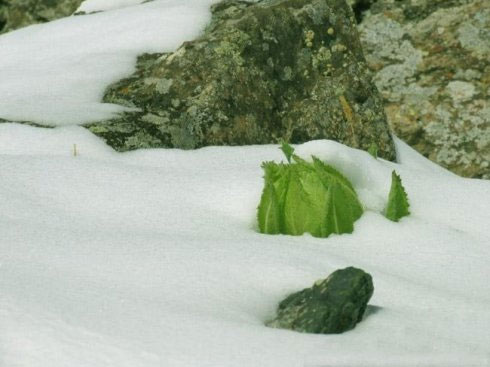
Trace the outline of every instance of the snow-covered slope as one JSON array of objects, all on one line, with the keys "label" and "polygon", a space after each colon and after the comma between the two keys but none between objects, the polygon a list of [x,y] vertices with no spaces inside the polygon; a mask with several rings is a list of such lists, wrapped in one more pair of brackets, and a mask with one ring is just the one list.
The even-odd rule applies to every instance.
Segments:
[{"label": "snow-covered slope", "polygon": [[[297,147],[297,153],[307,159],[312,153],[336,166],[351,179],[367,210],[355,226],[354,234],[319,239],[308,236],[272,236],[257,234],[256,211],[262,188],[261,161],[283,159],[277,146],[211,147],[196,151],[146,150],[118,155],[85,129],[76,126],[42,129],[12,124],[0,124],[0,367],[169,367],[430,366],[490,366],[490,285],[490,181],[461,179],[434,165],[397,140],[399,165],[375,159],[366,153],[329,141],[315,141]],[[138,53],[172,51],[185,40],[197,36],[209,19],[209,6],[214,0],[157,0],[146,3],[136,0],[86,1],[79,10],[102,12],[30,27],[0,36],[0,118],[61,125],[71,125],[110,117],[124,108],[99,102],[107,85],[131,73]],[[306,287],[335,270],[352,264],[373,274],[376,289],[365,319],[355,329],[341,335],[309,335],[263,327],[263,322],[273,316],[278,302],[289,293]],[[393,168],[400,173],[410,198],[412,215],[395,224],[382,217]]]},{"label": "snow-covered slope", "polygon": [[146,0],[86,0],[82,2],[82,3],[76,13],[82,12],[87,13],[105,11],[127,7],[141,4]]},{"label": "snow-covered slope", "polygon": [[210,19],[209,5],[217,0],[156,0],[135,6],[123,7],[137,3],[133,1],[112,1],[82,3],[81,9],[86,11],[111,10],[93,14],[69,17],[45,24],[32,26],[0,36],[0,118],[17,121],[28,121],[50,125],[63,125],[78,124],[107,119],[124,110],[122,106],[100,103],[106,86],[131,74],[134,70],[137,56],[144,53],[173,51],[185,41],[197,37]]},{"label": "snow-covered slope", "polygon": [[[81,127],[42,129],[2,123],[0,130],[0,367],[31,367],[174,366],[197,367],[266,366],[489,366],[490,324],[490,265],[490,182],[458,178],[434,165],[397,140],[401,165],[374,159],[366,153],[329,141],[315,141],[297,147],[297,153],[305,158],[314,153],[342,170],[353,182],[368,210],[357,223],[353,234],[319,239],[306,235],[302,237],[258,235],[254,218],[262,187],[261,161],[283,159],[277,146],[211,147],[195,151],[153,150],[116,154]],[[375,291],[365,320],[353,330],[340,335],[309,335],[263,327],[263,321],[273,316],[276,305],[288,293],[302,289],[336,269],[351,265],[360,267],[374,275]],[[410,197],[412,215],[395,224],[376,212],[382,209],[389,189],[391,169],[399,171]],[[72,155],[73,144],[77,144],[78,157]]]}]

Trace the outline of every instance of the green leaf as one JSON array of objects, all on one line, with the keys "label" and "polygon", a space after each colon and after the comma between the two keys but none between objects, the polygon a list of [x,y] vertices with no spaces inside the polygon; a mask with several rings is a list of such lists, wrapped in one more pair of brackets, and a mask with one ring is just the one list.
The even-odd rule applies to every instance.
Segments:
[{"label": "green leaf", "polygon": [[263,163],[265,184],[258,210],[259,229],[262,233],[300,235],[307,232],[317,237],[326,237],[333,233],[350,233],[353,229],[353,223],[363,214],[363,208],[352,185],[349,180],[334,168],[313,157],[312,164],[293,154],[293,150],[289,150],[290,156],[295,162],[287,164],[270,162]]},{"label": "green leaf", "polygon": [[305,219],[309,214],[310,206],[300,180],[302,170],[299,165],[289,165],[290,173],[290,178],[287,193],[284,202],[284,228],[285,234],[300,235],[307,232],[307,222]]},{"label": "green leaf", "polygon": [[363,211],[362,206],[358,200],[356,194],[348,187],[342,184],[342,182],[338,180],[332,180],[327,196],[325,226],[327,234],[336,233],[352,233],[354,228],[354,222],[362,215]]},{"label": "green leaf", "polygon": [[265,171],[265,182],[273,184],[275,189],[276,195],[281,206],[283,205],[286,193],[288,189],[290,177],[290,173],[289,165],[281,164],[283,163],[278,164],[273,162],[267,162],[262,165]]},{"label": "green leaf", "polygon": [[326,207],[326,197],[328,190],[320,178],[314,170],[310,169],[309,171],[306,171],[301,175],[300,182],[303,189],[303,200],[308,204],[308,212],[302,217],[305,223],[306,231],[316,237],[325,237],[329,235],[324,227]]},{"label": "green leaf", "polygon": [[378,145],[374,142],[373,142],[368,149],[368,153],[374,157],[375,158],[379,157],[378,156]]},{"label": "green leaf", "polygon": [[348,187],[353,191],[355,191],[350,181],[343,175],[337,170],[331,166],[326,164],[319,159],[313,156],[313,166],[316,171],[323,181],[328,185],[332,179],[336,179],[340,181],[344,185]]},{"label": "green leaf", "polygon": [[392,173],[392,180],[391,187],[388,200],[388,203],[385,214],[386,218],[387,218],[393,221],[398,222],[401,218],[410,214],[409,210],[409,206],[408,197],[404,188],[402,184],[400,176],[394,171]]},{"label": "green leaf", "polygon": [[258,210],[259,229],[261,233],[273,234],[277,234],[281,233],[280,205],[277,197],[275,189],[273,184],[269,182],[265,186],[262,195],[261,201],[259,205]]},{"label": "green leaf", "polygon": [[287,143],[282,141],[280,149],[282,150],[288,162],[291,163],[291,158],[293,154],[295,149]]}]

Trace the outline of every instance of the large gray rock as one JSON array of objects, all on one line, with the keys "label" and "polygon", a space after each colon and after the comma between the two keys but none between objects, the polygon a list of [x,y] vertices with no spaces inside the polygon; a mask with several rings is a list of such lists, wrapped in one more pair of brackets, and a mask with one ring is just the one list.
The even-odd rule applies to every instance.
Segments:
[{"label": "large gray rock", "polygon": [[326,334],[339,333],[352,329],[362,320],[367,304],[373,293],[374,289],[371,275],[362,270],[352,267],[334,271],[327,279],[315,283],[312,287],[290,295],[280,303],[277,312],[277,318],[267,323],[267,326],[293,330],[301,332]]},{"label": "large gray rock", "polygon": [[263,0],[256,3],[241,1],[225,1],[212,7],[213,17],[203,36],[196,40],[183,44],[175,53],[140,56],[135,74],[111,86],[105,94],[104,101],[139,108],[138,112],[127,113],[116,119],[88,125],[89,129],[106,140],[109,145],[120,151],[152,147],[173,147],[189,149],[210,145],[237,145],[275,143],[282,139],[295,143],[322,138],[332,139],[357,148],[367,149],[373,142],[377,144],[381,157],[395,160],[395,151],[383,108],[382,99],[373,83],[365,62],[355,27],[354,15],[344,0]]},{"label": "large gray rock", "polygon": [[33,24],[46,22],[68,16],[74,13],[83,0],[0,0],[0,34]]},{"label": "large gray rock", "polygon": [[349,0],[358,14],[360,37],[369,66],[375,73],[374,81],[384,98],[389,123],[396,134],[424,155],[441,165],[463,176],[490,179],[490,1],[484,0]]}]

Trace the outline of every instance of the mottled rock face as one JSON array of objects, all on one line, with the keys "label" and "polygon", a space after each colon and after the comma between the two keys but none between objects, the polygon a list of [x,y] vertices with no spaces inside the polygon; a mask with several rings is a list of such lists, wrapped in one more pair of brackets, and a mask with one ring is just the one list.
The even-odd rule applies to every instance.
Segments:
[{"label": "mottled rock face", "polygon": [[275,143],[282,139],[295,143],[322,138],[332,139],[354,147],[367,149],[374,141],[378,146],[382,157],[393,160],[395,153],[382,105],[382,100],[372,81],[364,59],[356,30],[353,13],[344,0],[266,0],[256,3],[237,1],[225,1],[214,6],[212,21],[201,38],[185,44],[172,54],[144,55],[139,59],[137,73],[113,85],[107,91],[103,101],[138,108],[138,112],[128,113],[111,121],[88,125],[89,130],[105,139],[111,146],[120,151],[151,147],[173,147],[189,149],[210,145],[237,145]]},{"label": "mottled rock face", "polygon": [[[374,79],[377,86],[384,98],[388,120],[396,134],[430,159],[462,176],[490,179],[490,62],[490,2],[483,0],[377,0],[360,16],[362,20],[359,27],[361,41],[370,68],[376,73]],[[355,8],[359,9],[361,0],[351,0]]]},{"label": "mottled rock face", "polygon": [[317,282],[311,287],[289,296],[279,304],[276,318],[266,324],[267,326],[294,330],[299,332],[328,334],[333,333],[340,333],[354,328],[356,324],[362,320],[367,304],[373,293],[374,289],[371,276],[363,271],[353,267],[349,267],[334,272],[326,279]]},{"label": "mottled rock face", "polygon": [[83,0],[0,0],[0,34],[33,24],[46,22],[68,16],[74,13]]}]

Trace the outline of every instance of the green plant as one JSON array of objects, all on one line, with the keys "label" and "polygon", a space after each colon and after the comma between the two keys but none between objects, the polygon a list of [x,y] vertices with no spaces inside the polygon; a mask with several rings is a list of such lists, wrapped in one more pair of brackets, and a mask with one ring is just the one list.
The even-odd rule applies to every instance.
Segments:
[{"label": "green plant", "polygon": [[[263,162],[262,167],[265,173],[264,177],[265,183],[258,209],[259,232],[269,234],[281,234],[300,235],[307,232],[316,237],[327,237],[333,233],[352,233],[355,221],[363,214],[363,208],[350,181],[337,170],[313,156],[311,164],[294,154],[294,148],[283,142],[280,147],[289,163]],[[397,222],[403,217],[410,214],[408,197],[402,184],[400,176],[393,170],[391,187],[387,205],[384,215],[390,220]],[[377,147],[374,143],[369,149],[369,153],[376,158],[377,154]]]},{"label": "green plant", "polygon": [[409,206],[408,197],[404,188],[402,184],[400,176],[394,171],[392,173],[392,181],[388,200],[388,204],[385,213],[385,217],[393,221],[398,222],[401,218],[410,214],[409,210]]},{"label": "green plant", "polygon": [[258,210],[259,232],[270,234],[283,234],[300,235],[307,232],[316,237],[327,237],[333,233],[352,233],[354,222],[363,214],[363,208],[351,183],[339,171],[313,156],[313,162],[307,162],[294,154],[294,149],[284,142],[281,147],[289,163],[264,162],[262,166],[265,173],[265,184]]},{"label": "green plant", "polygon": [[368,153],[375,158],[379,157],[378,156],[378,146],[377,144],[373,142],[368,149]]}]

